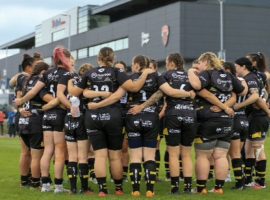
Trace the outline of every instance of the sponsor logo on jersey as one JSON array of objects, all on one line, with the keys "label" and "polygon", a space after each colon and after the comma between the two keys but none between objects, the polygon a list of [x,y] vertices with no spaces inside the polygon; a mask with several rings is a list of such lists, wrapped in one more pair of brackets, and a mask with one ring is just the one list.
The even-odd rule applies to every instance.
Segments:
[{"label": "sponsor logo on jersey", "polygon": [[102,73],[103,72],[106,70],[104,68],[101,68],[97,70]]}]

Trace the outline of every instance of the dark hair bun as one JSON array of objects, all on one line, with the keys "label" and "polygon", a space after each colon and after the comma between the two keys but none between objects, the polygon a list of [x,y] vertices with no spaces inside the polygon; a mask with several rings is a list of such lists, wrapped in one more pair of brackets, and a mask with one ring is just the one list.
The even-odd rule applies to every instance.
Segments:
[{"label": "dark hair bun", "polygon": [[42,58],[40,53],[36,52],[33,54],[33,58],[36,59],[41,59]]},{"label": "dark hair bun", "polygon": [[23,57],[24,60],[31,58],[32,57],[28,54],[24,54]]}]

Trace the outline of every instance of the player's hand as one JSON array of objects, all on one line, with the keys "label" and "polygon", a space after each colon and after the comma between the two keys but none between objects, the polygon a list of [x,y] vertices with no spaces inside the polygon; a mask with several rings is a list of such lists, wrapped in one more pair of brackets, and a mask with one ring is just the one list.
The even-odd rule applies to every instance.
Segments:
[{"label": "player's hand", "polygon": [[217,106],[211,106],[210,109],[212,112],[221,112],[223,110]]},{"label": "player's hand", "polygon": [[144,109],[143,105],[135,105],[135,106],[130,109],[129,109],[128,113],[134,115],[138,114]]},{"label": "player's hand", "polygon": [[235,103],[237,104],[234,104],[233,109],[236,110],[236,111],[240,109],[239,103]]},{"label": "player's hand", "polygon": [[88,106],[89,111],[90,110],[94,110],[99,108],[98,105],[98,103],[91,102],[87,104]]},{"label": "player's hand", "polygon": [[21,109],[20,112],[21,116],[26,117],[28,117],[32,115],[32,113],[28,111],[24,110],[26,109]]},{"label": "player's hand", "polygon": [[147,68],[143,70],[143,74],[148,75],[153,73],[157,71],[154,70],[149,68]]},{"label": "player's hand", "polygon": [[15,105],[18,106],[22,105],[23,104],[22,99],[23,98],[16,98],[14,101]]},{"label": "player's hand", "polygon": [[233,118],[235,114],[233,109],[229,107],[228,107],[224,110],[225,112],[225,113],[229,115],[229,116]]}]

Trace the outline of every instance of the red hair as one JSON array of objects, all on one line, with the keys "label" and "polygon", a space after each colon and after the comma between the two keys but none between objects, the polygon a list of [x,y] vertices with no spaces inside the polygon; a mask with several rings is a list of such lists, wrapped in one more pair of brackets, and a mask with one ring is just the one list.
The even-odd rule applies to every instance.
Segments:
[{"label": "red hair", "polygon": [[62,65],[64,69],[69,70],[67,71],[71,71],[72,67],[70,60],[71,55],[69,51],[67,49],[59,47],[58,47],[54,49],[53,55],[54,63],[57,65]]}]

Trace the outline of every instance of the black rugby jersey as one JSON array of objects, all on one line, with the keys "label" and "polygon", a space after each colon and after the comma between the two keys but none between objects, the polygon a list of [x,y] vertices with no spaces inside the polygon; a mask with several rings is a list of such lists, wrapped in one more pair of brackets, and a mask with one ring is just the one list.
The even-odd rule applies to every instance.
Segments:
[{"label": "black rugby jersey", "polygon": [[[24,103],[23,107],[27,110],[36,109],[41,109],[42,107],[45,103],[42,99],[46,92],[43,88],[36,96],[29,101],[25,103]],[[23,95],[24,95],[28,92],[33,89],[33,88],[40,79],[39,75],[34,75],[36,76],[32,76],[29,80],[27,79],[26,78],[24,82]]]},{"label": "black rugby jersey", "polygon": [[[223,103],[224,103],[231,98],[233,91],[237,94],[241,93],[244,89],[244,88],[241,83],[236,77],[229,73],[224,71],[225,70],[206,70],[208,71],[203,71],[199,76],[201,82],[202,88],[206,89],[213,94]],[[228,117],[228,116],[224,111],[216,113],[211,111],[209,107],[214,106],[206,100],[202,98],[198,97],[197,101],[199,108],[202,108],[199,113],[199,117],[201,118],[222,117]]]},{"label": "black rugby jersey", "polygon": [[[82,78],[76,85],[78,87],[82,89],[88,89],[98,91],[104,91],[113,93],[114,92],[124,83],[130,78],[127,75],[123,70],[111,67],[98,67],[91,70],[85,75]],[[102,100],[102,98],[98,97],[97,98],[91,99],[91,101],[96,102],[98,102]]]},{"label": "black rugby jersey", "polygon": [[[144,85],[143,86],[140,90],[140,91],[135,93],[131,92],[128,93],[128,105],[130,106],[143,103],[149,99],[159,88],[160,86],[166,82],[162,77],[157,74],[159,73],[153,73],[148,75]],[[157,104],[156,104],[144,109],[144,111],[153,112],[157,112],[158,110]],[[131,80],[136,81],[141,75],[141,73],[135,73],[130,76]]]},{"label": "black rugby jersey", "polygon": [[[175,70],[171,70],[164,73],[163,76],[168,84],[173,88],[182,90],[189,91],[193,90],[188,78],[188,74],[186,72],[182,71]],[[178,98],[166,96],[166,100],[168,107],[169,108],[176,105],[177,104],[189,104],[191,103],[191,99],[189,98]]]},{"label": "black rugby jersey", "polygon": [[65,76],[63,75],[68,75],[69,73],[66,69],[59,67],[54,67],[43,74],[42,78],[39,80],[44,83],[47,91],[54,97],[56,97],[57,92],[57,88],[58,82]]},{"label": "black rugby jersey", "polygon": [[[251,72],[244,77],[243,77],[245,80],[247,84],[248,88],[247,99],[252,93],[252,91],[256,90],[258,92],[259,96],[263,95],[264,87],[263,81],[262,79],[258,79],[258,74]],[[246,112],[248,116],[251,112],[256,112],[258,113],[265,114],[263,110],[255,108],[251,105],[249,105],[248,107],[247,105]]]},{"label": "black rugby jersey", "polygon": [[[240,103],[244,102],[247,98],[247,95],[243,96],[241,96],[237,95],[237,98],[236,103]],[[236,111],[235,110],[235,115],[245,115],[245,108],[242,108],[240,109]],[[240,81],[245,79],[239,77],[238,78]]]},{"label": "black rugby jersey", "polygon": [[15,92],[16,96],[18,91],[22,91],[22,90],[24,86],[25,81],[28,76],[24,74],[20,74],[17,78],[17,84],[15,90]]}]

